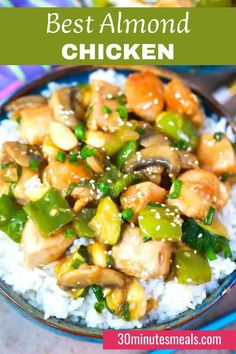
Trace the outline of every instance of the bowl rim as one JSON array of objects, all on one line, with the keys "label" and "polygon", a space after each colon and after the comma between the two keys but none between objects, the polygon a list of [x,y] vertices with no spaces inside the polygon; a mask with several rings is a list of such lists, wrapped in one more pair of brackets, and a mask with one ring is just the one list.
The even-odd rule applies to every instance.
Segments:
[{"label": "bowl rim", "polygon": [[[49,328],[53,329],[62,334],[67,335],[71,335],[77,339],[94,340],[101,340],[103,330],[97,328],[85,327],[52,317],[46,320],[43,313],[31,305],[19,295],[12,290],[11,286],[7,285],[4,281],[0,279],[0,293],[24,315]],[[67,66],[59,67],[53,71],[46,73],[40,77],[32,81],[27,83],[16,92],[9,97],[5,99],[3,103],[0,107],[0,116],[4,111],[6,105],[21,96],[28,94],[33,90],[48,83],[48,82],[57,80],[70,75],[83,73],[99,69],[106,69],[111,68],[118,71],[151,71],[162,79],[169,80],[176,78],[181,78],[181,75],[163,68],[151,66],[141,66],[137,65],[133,66],[89,65],[87,66]],[[219,302],[232,287],[236,282],[236,270],[225,278],[217,289],[209,296],[196,308],[192,310],[188,310],[181,314],[176,318],[160,324],[151,323],[151,324],[141,328],[156,330],[173,329],[186,327],[189,323],[203,315]],[[210,93],[204,90],[200,86],[187,81],[187,83],[191,90],[207,103],[214,113],[227,119],[228,124],[232,126],[235,132],[235,126],[232,119],[228,113],[213,97]]]}]

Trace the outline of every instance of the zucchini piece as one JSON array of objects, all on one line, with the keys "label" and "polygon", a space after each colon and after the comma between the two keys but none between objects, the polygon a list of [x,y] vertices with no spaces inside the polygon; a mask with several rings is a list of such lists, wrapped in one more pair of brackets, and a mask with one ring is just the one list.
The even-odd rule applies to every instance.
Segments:
[{"label": "zucchini piece", "polygon": [[121,225],[121,219],[119,215],[119,211],[116,205],[110,197],[105,197],[99,202],[96,214],[92,219],[89,224],[95,231],[96,237],[100,243],[104,243],[110,245],[115,245],[120,237]]},{"label": "zucchini piece", "polygon": [[[81,246],[76,250],[71,254],[71,255],[66,258],[62,259],[59,263],[57,263],[54,269],[55,274],[57,278],[58,278],[64,274],[78,268],[83,264],[87,262],[87,257],[82,255],[86,252],[84,252],[84,247],[86,246]],[[82,252],[79,251],[83,250],[82,251]]]},{"label": "zucchini piece", "polygon": [[211,269],[207,260],[202,254],[195,252],[191,250],[178,250],[175,254],[174,266],[176,275],[180,284],[190,284],[195,285],[205,283],[211,281]]},{"label": "zucchini piece", "polygon": [[96,242],[93,243],[87,246],[90,254],[91,260],[93,264],[99,266],[103,268],[106,268],[107,266],[107,259],[108,257],[107,252],[108,248],[107,245]]},{"label": "zucchini piece", "polygon": [[73,299],[76,299],[80,297],[85,297],[87,295],[89,288],[88,286],[87,288],[75,289],[74,289],[70,291],[70,295],[71,295]]},{"label": "zucchini piece", "polygon": [[187,244],[190,248],[206,254],[209,260],[213,260],[217,258],[216,254],[224,250],[225,258],[230,258],[232,257],[227,236],[227,231],[224,226],[217,221],[218,220],[213,220],[212,225],[206,225],[200,221],[189,218],[184,223],[183,228],[183,232],[182,241]]},{"label": "zucchini piece", "polygon": [[[129,306],[128,305],[130,321],[142,318],[146,313],[147,307],[147,302],[146,295],[144,289],[140,283],[137,280],[133,279],[133,280],[127,289],[127,293],[126,302]],[[124,312],[124,308],[123,306],[123,310]],[[124,319],[126,319],[125,317],[124,315]]]},{"label": "zucchini piece", "polygon": [[138,222],[144,237],[153,239],[160,240],[164,239],[173,242],[181,240],[182,232],[182,220],[179,214],[176,214],[174,210],[170,207],[167,207],[163,204],[159,205],[150,203],[148,206],[139,213]]},{"label": "zucchini piece", "polygon": [[124,289],[120,289],[118,288],[116,289],[112,289],[108,294],[105,299],[107,309],[113,314],[119,315],[121,313],[123,304],[124,304],[125,298],[125,293]]},{"label": "zucchini piece", "polygon": [[73,228],[76,235],[80,237],[91,238],[95,238],[95,232],[88,224],[91,219],[92,219],[96,212],[96,209],[94,208],[83,208],[78,214],[75,218],[74,222],[73,223]]}]

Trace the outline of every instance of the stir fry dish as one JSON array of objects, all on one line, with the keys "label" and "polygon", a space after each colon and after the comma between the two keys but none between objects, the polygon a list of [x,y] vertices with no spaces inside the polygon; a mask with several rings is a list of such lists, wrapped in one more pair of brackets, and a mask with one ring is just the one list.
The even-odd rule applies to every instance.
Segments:
[{"label": "stir fry dish", "polygon": [[[226,258],[232,258],[227,229],[218,219],[218,214],[229,200],[231,188],[235,182],[236,170],[235,150],[233,144],[224,133],[201,134],[205,119],[200,100],[180,79],[176,78],[166,84],[151,71],[130,73],[125,82],[123,90],[105,81],[95,80],[88,84],[55,88],[49,99],[37,94],[18,98],[7,105],[6,109],[19,126],[21,141],[8,141],[3,144],[0,153],[0,228],[8,237],[21,246],[26,266],[32,269],[54,263],[54,272],[58,286],[75,299],[86,296],[91,288],[96,298],[94,309],[100,314],[106,308],[115,315],[127,321],[139,319],[159,305],[155,299],[147,299],[142,282],[151,279],[164,278],[166,282],[173,280],[181,284],[196,285],[209,282],[213,276],[209,262],[216,259],[219,253]],[[75,247],[77,239],[86,238],[86,243]]]}]

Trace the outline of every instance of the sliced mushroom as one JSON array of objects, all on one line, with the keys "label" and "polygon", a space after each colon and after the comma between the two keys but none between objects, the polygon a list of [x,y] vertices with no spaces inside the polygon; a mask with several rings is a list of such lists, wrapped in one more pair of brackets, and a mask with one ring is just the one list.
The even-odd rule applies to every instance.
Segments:
[{"label": "sliced mushroom", "polygon": [[27,95],[29,96],[25,96],[18,98],[15,100],[9,103],[5,108],[6,111],[9,112],[18,112],[23,109],[26,108],[30,107],[34,107],[46,104],[47,103],[47,99],[45,97],[38,95]]},{"label": "sliced mushroom", "polygon": [[64,289],[79,288],[84,288],[94,284],[109,288],[122,288],[125,284],[125,276],[118,272],[111,269],[105,269],[98,266],[90,266],[84,263],[80,268],[66,273],[61,275],[58,280],[58,285]]},{"label": "sliced mushroom", "polygon": [[80,92],[73,87],[63,87],[54,91],[52,95],[50,100],[50,104],[53,110],[54,114],[56,120],[64,124],[73,129],[79,120],[83,118],[85,114],[85,110],[83,108],[80,103]]},{"label": "sliced mushroom", "polygon": [[188,169],[198,168],[199,166],[199,162],[197,158],[193,153],[186,151],[180,151],[178,152],[181,160],[181,169],[187,170]]},{"label": "sliced mushroom", "polygon": [[4,144],[4,148],[6,152],[9,156],[12,159],[19,165],[23,167],[29,167],[30,163],[30,160],[35,159],[39,160],[40,161],[42,159],[38,150],[29,147],[28,145],[19,143],[20,142],[5,142]]},{"label": "sliced mushroom", "polygon": [[145,148],[139,151],[127,161],[124,169],[126,173],[130,173],[135,171],[139,171],[152,166],[158,165],[162,166],[167,169],[170,177],[175,177],[178,175],[181,168],[181,161],[178,152],[173,148],[167,145],[163,145],[159,146],[153,146]]},{"label": "sliced mushroom", "polygon": [[161,180],[161,176],[163,172],[164,169],[163,166],[155,166],[155,165],[146,168],[142,170],[142,174],[150,181],[158,185],[160,184]]},{"label": "sliced mushroom", "polygon": [[141,145],[146,148],[149,147],[154,146],[165,145],[169,145],[170,141],[169,141],[168,137],[167,137],[162,134],[154,132],[146,134],[145,135],[141,137],[140,142]]}]

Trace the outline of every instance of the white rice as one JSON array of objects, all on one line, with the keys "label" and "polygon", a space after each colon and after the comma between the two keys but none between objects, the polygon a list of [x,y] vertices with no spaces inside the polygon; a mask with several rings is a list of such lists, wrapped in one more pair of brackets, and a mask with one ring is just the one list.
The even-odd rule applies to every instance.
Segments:
[{"label": "white rice", "polygon": [[[46,319],[52,316],[62,319],[69,319],[75,322],[79,322],[91,327],[104,328],[139,328],[151,321],[158,323],[164,322],[175,317],[184,311],[195,308],[203,302],[206,297],[218,287],[221,280],[235,270],[236,266],[234,262],[219,255],[215,261],[210,262],[212,273],[212,280],[208,283],[196,286],[178,284],[176,281],[172,281],[165,283],[162,278],[142,282],[146,293],[147,299],[152,298],[157,299],[159,303],[158,307],[152,311],[143,319],[138,321],[126,322],[111,313],[105,309],[101,314],[97,313],[93,306],[96,301],[94,294],[90,291],[86,297],[74,300],[65,292],[58,287],[53,273],[54,263],[42,268],[36,268],[32,270],[26,268],[23,257],[23,253],[20,245],[15,243],[9,238],[4,233],[0,232],[0,277],[18,293],[32,305],[43,312]],[[219,217],[221,222],[225,225],[228,230],[230,238],[230,246],[236,259],[236,185],[232,189],[232,196],[228,204],[222,211]],[[4,120],[0,125],[0,144],[8,140],[16,141],[20,139],[18,128],[18,124],[12,121]],[[90,75],[90,80],[97,79],[102,79],[114,84],[118,84],[122,87],[125,79],[123,75],[116,74],[113,70],[99,70]],[[219,122],[212,123],[212,119],[206,119],[206,124],[203,132],[226,131],[230,139],[234,140],[234,136],[230,128],[226,128],[226,121],[223,117]],[[84,238],[80,238],[75,241],[71,249],[72,250],[82,244],[87,245],[90,241]],[[50,83],[47,89],[41,91],[47,96],[59,85],[55,83]],[[40,182],[37,178],[32,180],[32,185],[27,186],[27,188],[36,188]]]}]

